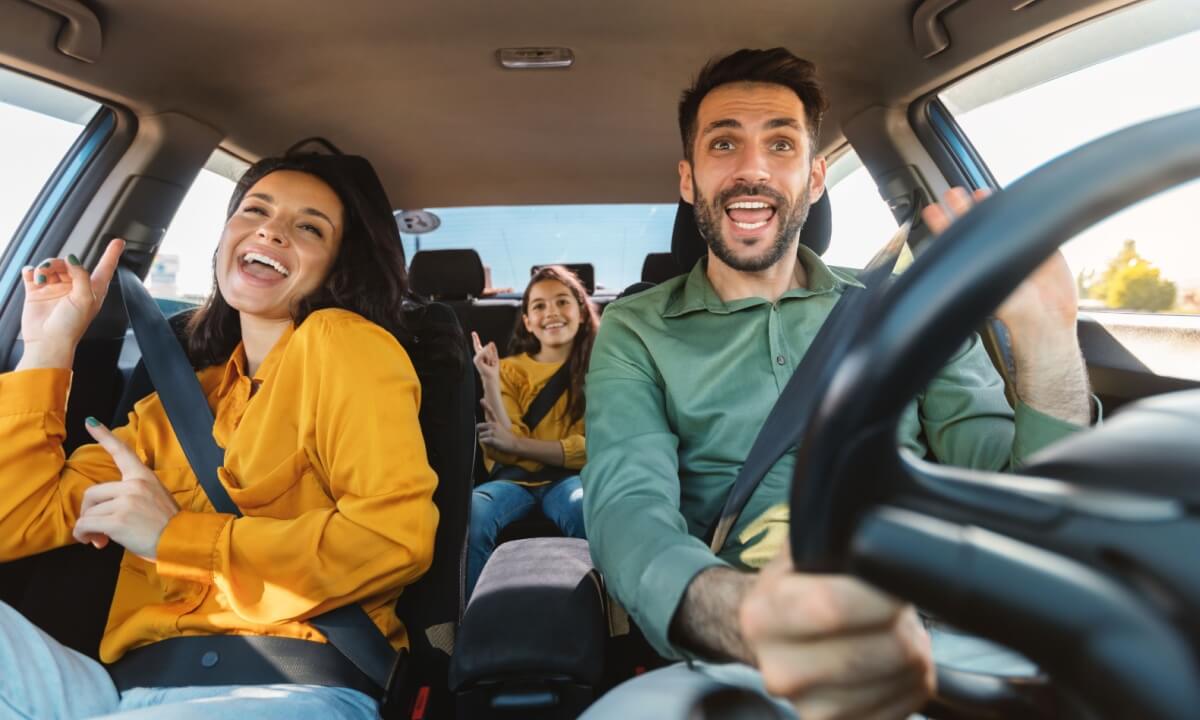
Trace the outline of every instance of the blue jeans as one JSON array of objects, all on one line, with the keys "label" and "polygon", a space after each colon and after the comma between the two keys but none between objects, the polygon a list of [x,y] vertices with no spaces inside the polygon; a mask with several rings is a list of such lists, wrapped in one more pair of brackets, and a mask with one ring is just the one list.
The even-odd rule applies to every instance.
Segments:
[{"label": "blue jeans", "polygon": [[573,475],[548,485],[528,487],[506,480],[494,480],[482,484],[473,491],[469,535],[466,594],[470,596],[485,564],[495,548],[497,538],[502,530],[512,523],[525,517],[536,508],[540,507],[542,513],[556,525],[566,537],[585,538],[582,505],[583,492],[579,475]]},{"label": "blue jeans", "polygon": [[230,719],[341,718],[358,720],[378,717],[377,701],[361,693],[347,688],[286,684],[263,686],[200,686],[169,688],[134,688],[120,694],[102,664],[58,643],[10,607],[0,601],[0,720],[37,720],[57,718],[109,718],[123,720],[226,718]]}]

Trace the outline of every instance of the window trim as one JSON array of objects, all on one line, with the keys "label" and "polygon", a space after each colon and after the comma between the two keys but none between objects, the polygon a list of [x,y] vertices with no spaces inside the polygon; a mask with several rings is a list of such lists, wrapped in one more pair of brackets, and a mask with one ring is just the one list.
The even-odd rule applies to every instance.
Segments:
[{"label": "window trim", "polygon": [[32,203],[0,259],[0,297],[8,298],[17,286],[21,267],[30,263],[59,212],[63,209],[67,199],[116,127],[115,113],[102,105],[65,154]]},{"label": "window trim", "polygon": [[[96,102],[101,106],[65,154],[30,206],[8,245],[0,254],[0,348],[15,352],[20,331],[20,319],[23,294],[18,278],[20,268],[34,258],[59,254],[99,189],[132,142],[138,127],[136,116],[125,108],[90,94],[39,76],[22,73],[34,80]],[[6,71],[21,72],[14,68],[3,66]],[[11,358],[0,358],[7,365]]]},{"label": "window trim", "polygon": [[[960,75],[917,98],[909,106],[909,121],[921,144],[935,164],[949,186],[964,186],[973,190],[983,188],[995,191],[1001,189],[990,169],[950,111],[940,99],[940,94],[950,87],[970,76],[983,72],[1015,55],[1049,42],[1089,24],[1105,21],[1131,7],[1123,6],[1087,18],[1029,43]],[[1174,319],[1176,326],[1191,330],[1200,328],[1200,315],[1163,312],[1147,312],[1116,308],[1090,308],[1078,307],[1079,316],[1099,321],[1107,316],[1125,315]]]}]

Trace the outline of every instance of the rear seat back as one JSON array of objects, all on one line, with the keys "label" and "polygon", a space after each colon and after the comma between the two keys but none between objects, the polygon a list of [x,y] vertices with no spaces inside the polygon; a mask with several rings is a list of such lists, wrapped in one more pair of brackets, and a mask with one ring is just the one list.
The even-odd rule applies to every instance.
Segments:
[{"label": "rear seat back", "polygon": [[463,328],[468,334],[475,330],[483,343],[495,342],[500,354],[504,355],[519,311],[520,301],[511,299],[482,299],[485,283],[484,266],[475,250],[423,250],[415,254],[410,265],[409,274],[414,292],[449,305],[458,317]]}]

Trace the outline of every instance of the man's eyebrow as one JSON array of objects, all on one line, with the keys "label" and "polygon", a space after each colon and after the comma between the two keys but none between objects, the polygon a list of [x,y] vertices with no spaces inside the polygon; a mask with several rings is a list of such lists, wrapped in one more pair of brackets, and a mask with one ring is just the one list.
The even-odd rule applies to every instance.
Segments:
[{"label": "man's eyebrow", "polygon": [[730,128],[741,128],[742,126],[740,122],[735,119],[722,119],[714,121],[706,126],[701,133],[702,136],[719,129]]},{"label": "man's eyebrow", "polygon": [[788,117],[779,117],[771,120],[766,123],[766,128],[773,129],[783,127],[787,127],[802,131],[803,129],[799,121],[794,118]]},{"label": "man's eyebrow", "polygon": [[[802,131],[803,127],[799,121],[792,117],[778,117],[770,120],[764,125],[768,129],[774,129],[782,127],[787,127]],[[738,120],[730,118],[714,121],[706,126],[701,134],[702,136],[719,129],[731,128],[740,129],[742,126]]]}]

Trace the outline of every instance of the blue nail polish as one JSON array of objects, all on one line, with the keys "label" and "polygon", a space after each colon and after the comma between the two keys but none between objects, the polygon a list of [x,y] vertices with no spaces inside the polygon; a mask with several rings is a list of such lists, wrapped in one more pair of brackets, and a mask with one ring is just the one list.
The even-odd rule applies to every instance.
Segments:
[{"label": "blue nail polish", "polygon": [[89,415],[85,420],[86,424],[91,427],[97,427],[101,424],[97,419]]},{"label": "blue nail polish", "polygon": [[45,284],[47,280],[46,275],[38,274],[35,278],[35,283],[40,285],[41,284]]}]

